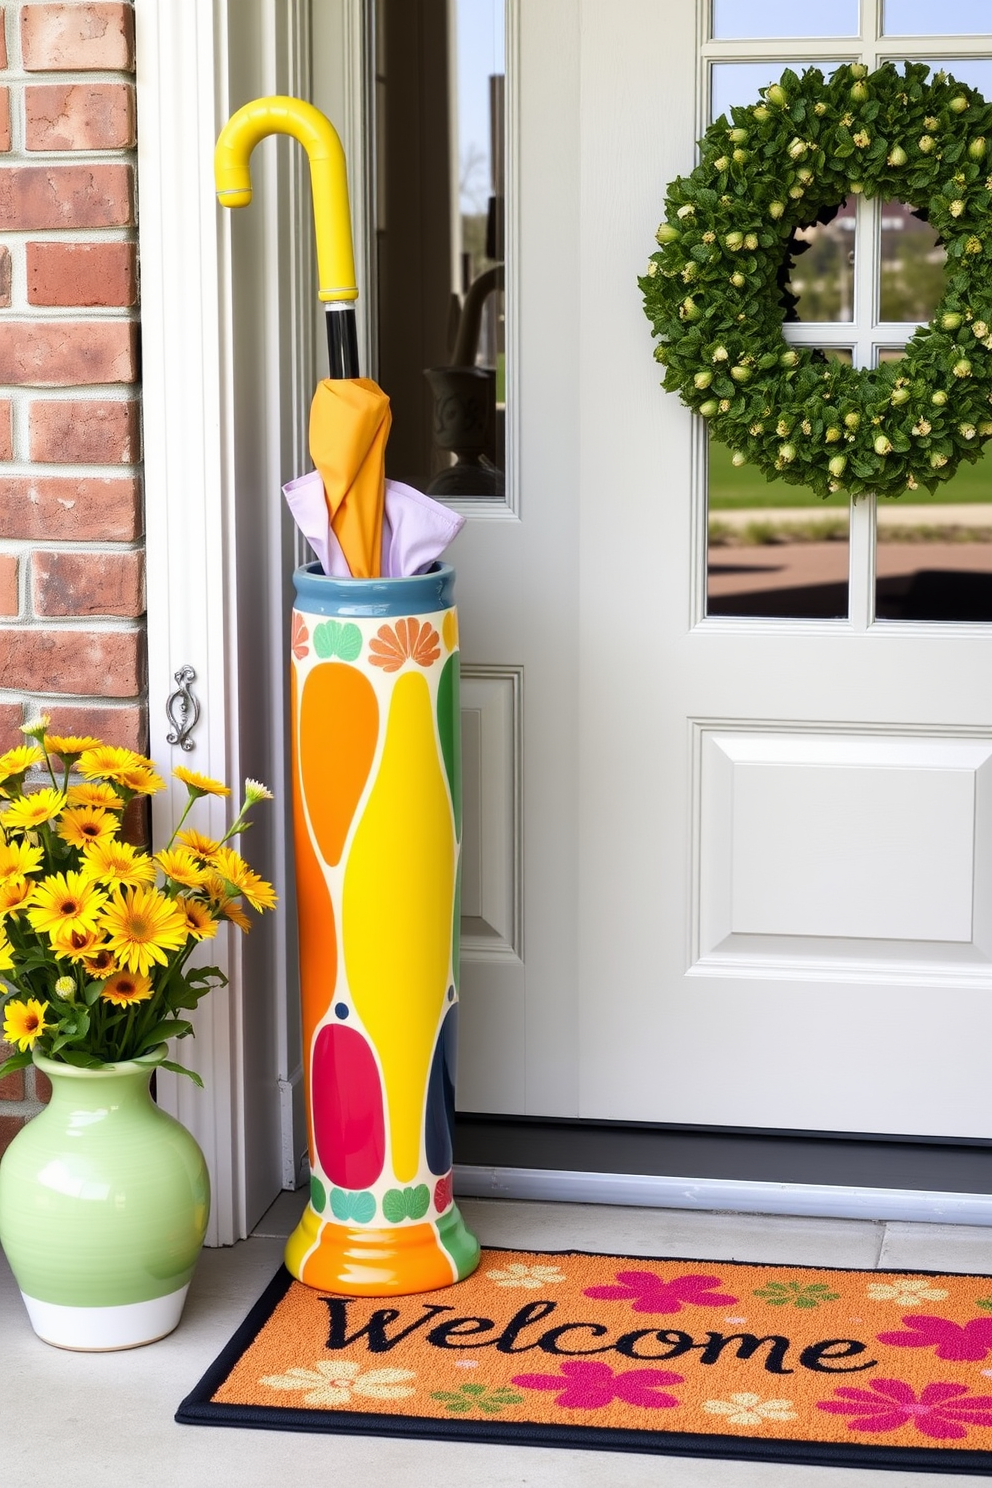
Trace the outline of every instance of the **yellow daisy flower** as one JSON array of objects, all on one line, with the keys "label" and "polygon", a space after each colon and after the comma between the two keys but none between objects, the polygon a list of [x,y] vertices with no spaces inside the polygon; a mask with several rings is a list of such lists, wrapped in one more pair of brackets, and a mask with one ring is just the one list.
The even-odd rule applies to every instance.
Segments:
[{"label": "yellow daisy flower", "polygon": [[118,819],[109,812],[101,808],[79,806],[66,809],[61,818],[56,834],[66,842],[77,847],[85,847],[90,843],[111,838],[115,835],[119,827]]},{"label": "yellow daisy flower", "polygon": [[208,876],[208,872],[187,848],[165,849],[156,855],[156,860],[166,876],[181,886],[195,889],[203,886]]},{"label": "yellow daisy flower", "polygon": [[116,782],[122,787],[139,794],[151,795],[165,788],[165,782],[153,768],[142,763],[127,769],[119,770],[114,777]]},{"label": "yellow daisy flower", "polygon": [[60,926],[49,932],[51,945],[56,955],[75,961],[83,961],[95,955],[102,945],[102,933],[92,927],[68,928]]},{"label": "yellow daisy flower", "polygon": [[172,772],[173,776],[186,785],[193,799],[207,795],[214,795],[224,797],[230,796],[230,789],[226,785],[211,778],[187,769],[182,766],[176,766]]},{"label": "yellow daisy flower", "polygon": [[44,759],[44,752],[35,744],[17,746],[0,755],[0,779],[6,779],[16,776],[22,775],[33,766],[43,763]]},{"label": "yellow daisy flower", "polygon": [[26,1001],[12,1000],[6,1004],[3,1028],[3,1037],[9,1043],[17,1046],[19,1051],[23,1053],[31,1049],[38,1038],[52,1026],[45,1023],[44,1015],[50,1005],[29,997]]},{"label": "yellow daisy flower", "polygon": [[100,927],[106,932],[108,945],[124,968],[143,974],[147,973],[153,963],[166,964],[169,951],[179,949],[187,939],[186,919],[170,899],[156,889],[150,887],[116,888],[101,914]]},{"label": "yellow daisy flower", "polygon": [[208,863],[212,863],[222,848],[220,843],[192,829],[186,829],[178,833],[178,840],[182,843],[193,853]]},{"label": "yellow daisy flower", "polygon": [[12,969],[14,964],[13,949],[8,939],[5,931],[2,925],[0,925],[0,972]]},{"label": "yellow daisy flower", "polygon": [[218,922],[211,915],[206,905],[200,901],[177,895],[175,903],[185,916],[187,933],[195,939],[213,938],[217,934]]},{"label": "yellow daisy flower", "polygon": [[64,736],[45,734],[44,739],[44,746],[47,752],[59,756],[65,764],[69,764],[75,757],[86,751],[101,747],[101,740],[87,736]]},{"label": "yellow daisy flower", "polygon": [[82,965],[91,978],[101,980],[110,976],[119,970],[118,964],[110,950],[105,947],[101,947],[93,955],[83,958]]},{"label": "yellow daisy flower", "polygon": [[37,718],[25,724],[18,726],[21,732],[34,738],[40,740],[44,735],[50,723],[50,715],[39,715]]},{"label": "yellow daisy flower", "polygon": [[277,897],[271,885],[251,870],[240,855],[229,848],[221,848],[215,859],[216,870],[242,895],[246,898],[251,906],[258,911],[275,908]]},{"label": "yellow daisy flower", "polygon": [[18,877],[32,873],[41,865],[43,854],[42,847],[23,841],[8,843],[0,842],[0,881],[16,876]]},{"label": "yellow daisy flower", "polygon": [[146,762],[132,750],[114,746],[99,745],[84,751],[78,758],[78,767],[82,775],[88,779],[100,778],[115,779],[121,771],[142,767]]},{"label": "yellow daisy flower", "polygon": [[127,884],[134,886],[155,882],[156,868],[152,859],[129,844],[109,838],[89,843],[84,850],[80,870],[85,876],[114,888]]},{"label": "yellow daisy flower", "polygon": [[131,971],[119,971],[106,979],[103,987],[100,992],[100,997],[116,1006],[125,1007],[150,998],[153,990],[150,978],[146,975],[135,973]]},{"label": "yellow daisy flower", "polygon": [[0,824],[7,830],[29,830],[55,818],[66,807],[66,798],[65,794],[50,787],[46,787],[28,795],[17,798],[6,809],[0,819]]},{"label": "yellow daisy flower", "polygon": [[108,784],[95,781],[73,784],[69,786],[67,793],[69,806],[89,806],[94,808],[115,810],[124,808],[125,802]]},{"label": "yellow daisy flower", "polygon": [[8,913],[13,913],[21,910],[32,901],[36,884],[26,876],[15,875],[0,881],[0,917]]},{"label": "yellow daisy flower", "polygon": [[219,906],[222,914],[236,925],[246,934],[250,932],[252,925],[250,920],[236,900],[228,900]]},{"label": "yellow daisy flower", "polygon": [[105,903],[106,895],[93,880],[80,872],[69,871],[64,874],[55,874],[44,879],[36,886],[32,902],[27,911],[29,922],[36,931],[49,933],[60,930],[86,930],[94,927]]}]

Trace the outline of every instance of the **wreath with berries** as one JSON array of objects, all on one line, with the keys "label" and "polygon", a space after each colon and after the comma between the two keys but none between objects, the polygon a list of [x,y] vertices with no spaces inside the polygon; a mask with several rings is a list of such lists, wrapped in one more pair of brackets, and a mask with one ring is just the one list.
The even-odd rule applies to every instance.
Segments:
[{"label": "wreath with berries", "polygon": [[[992,130],[992,108],[976,91],[923,64],[907,63],[903,74],[890,62],[871,72],[862,64],[843,65],[826,82],[820,70],[788,71],[751,106],[734,108],[711,125],[700,142],[701,164],[669,187],[656,251],[639,283],[665,374],[663,386],[706,419],[711,433],[732,450],[735,465],[750,463],[772,478],[808,487],[821,497],[838,490],[893,496],[923,486],[931,491],[953,476],[961,460],[975,462],[992,431],[992,180],[987,153]],[[851,192],[906,202],[929,222],[946,250],[945,291],[930,324],[916,330],[902,359],[865,370],[825,359],[821,351],[786,344],[781,328],[794,300],[785,287],[797,229],[830,219]]]}]

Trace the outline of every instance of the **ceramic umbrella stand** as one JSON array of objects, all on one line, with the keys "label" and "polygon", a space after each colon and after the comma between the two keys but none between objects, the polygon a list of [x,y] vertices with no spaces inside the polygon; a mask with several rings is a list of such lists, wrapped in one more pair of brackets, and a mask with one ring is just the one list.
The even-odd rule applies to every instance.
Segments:
[{"label": "ceramic umbrella stand", "polygon": [[372,1294],[429,1290],[466,1276],[478,1263],[478,1247],[452,1200],[452,1131],[457,1010],[460,790],[457,624],[451,567],[406,579],[354,580],[326,578],[311,566],[296,573],[297,604],[293,617],[293,783],[303,1014],[312,1175],[310,1203],[286,1250],[292,1274],[321,1289]]},{"label": "ceramic umbrella stand", "polygon": [[[452,1142],[457,1005],[461,809],[458,641],[453,570],[443,563],[419,564],[410,577],[379,577],[384,540],[384,452],[389,402],[375,385],[358,378],[354,271],[343,151],[331,124],[310,105],[287,97],[246,104],[224,128],[215,155],[221,204],[243,207],[252,199],[247,157],[267,132],[290,133],[305,145],[311,160],[321,301],[326,302],[330,375],[315,395],[310,430],[324,532],[303,528],[316,550],[339,546],[349,577],[333,576],[319,561],[297,571],[292,630],[292,763],[305,1081],[312,1179],[309,1205],[285,1252],[292,1275],[315,1288],[348,1294],[387,1295],[431,1290],[461,1280],[478,1266],[479,1244],[466,1228],[452,1198]],[[419,520],[426,497],[415,491],[409,494]]]}]

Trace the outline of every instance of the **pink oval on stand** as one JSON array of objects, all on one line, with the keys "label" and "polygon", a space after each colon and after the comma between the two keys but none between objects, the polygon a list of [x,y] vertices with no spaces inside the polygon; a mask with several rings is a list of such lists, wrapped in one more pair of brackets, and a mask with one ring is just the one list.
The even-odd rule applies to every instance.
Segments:
[{"label": "pink oval on stand", "polygon": [[321,1027],[314,1044],[311,1078],[314,1135],[320,1167],[333,1185],[350,1190],[364,1190],[375,1184],[382,1173],[385,1157],[385,1129],[382,1090],[378,1068],[371,1048],[362,1033],[339,1023]]}]

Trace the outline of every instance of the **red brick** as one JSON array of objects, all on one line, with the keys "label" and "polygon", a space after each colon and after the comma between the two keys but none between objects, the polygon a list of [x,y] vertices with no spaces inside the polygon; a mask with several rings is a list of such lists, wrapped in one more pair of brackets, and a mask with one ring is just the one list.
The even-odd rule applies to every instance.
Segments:
[{"label": "red brick", "polygon": [[[24,1099],[25,1091],[24,1071],[15,1071],[0,1079],[0,1100],[19,1101]],[[5,1042],[0,1041],[0,1064],[16,1052],[15,1047]]]},{"label": "red brick", "polygon": [[4,554],[0,556],[0,616],[11,617],[19,614],[18,569],[18,561],[15,555]]},{"label": "red brick", "polygon": [[87,400],[46,400],[32,402],[29,411],[30,460],[41,463],[130,464],[139,460],[139,413],[137,401]]},{"label": "red brick", "polygon": [[33,85],[25,88],[25,146],[27,150],[92,150],[128,148],[135,143],[134,91],[130,85],[119,83],[93,83]]},{"label": "red brick", "polygon": [[26,1118],[2,1115],[0,1119],[0,1155],[4,1152],[25,1123]]},{"label": "red brick", "polygon": [[136,480],[129,478],[68,477],[26,475],[0,476],[0,538],[51,541],[126,541],[136,539],[141,533],[140,491]]},{"label": "red brick", "polygon": [[138,326],[132,322],[106,321],[7,321],[0,323],[0,384],[62,387],[112,383],[132,383],[136,381]]},{"label": "red brick", "polygon": [[133,36],[133,18],[130,5],[121,3],[59,4],[24,5],[21,11],[21,43],[24,68],[29,71],[132,70],[134,63]]},{"label": "red brick", "polygon": [[52,1090],[50,1079],[40,1070],[33,1069],[33,1078],[35,1098],[41,1103],[46,1104],[50,1101]]},{"label": "red brick", "polygon": [[66,628],[34,629],[8,627],[3,630],[0,651],[0,688],[45,693],[64,693],[69,686],[77,696],[132,697],[140,690],[143,676],[142,636],[136,631],[85,631]]},{"label": "red brick", "polygon": [[0,89],[0,153],[10,152],[11,146],[10,113],[10,101],[9,88],[4,87]]},{"label": "red brick", "polygon": [[124,226],[133,223],[133,184],[131,167],[122,163],[101,164],[8,166],[0,169],[0,218],[9,230],[27,230]]},{"label": "red brick", "polygon": [[[83,703],[76,705],[45,704],[43,711],[50,717],[50,733],[64,735],[96,737],[108,744],[144,753],[147,747],[147,720],[145,710],[139,706],[111,707]],[[19,735],[19,741],[23,743],[23,735]]]},{"label": "red brick", "polygon": [[12,404],[10,399],[0,399],[0,461],[10,461],[12,457]]},{"label": "red brick", "polygon": [[131,307],[137,300],[136,244],[128,242],[112,242],[95,244],[73,244],[61,242],[27,242],[26,249],[28,302],[32,305],[53,307],[88,306]]},{"label": "red brick", "polygon": [[7,308],[11,305],[11,260],[9,248],[4,245],[0,247],[0,307]]},{"label": "red brick", "polygon": [[[112,552],[102,551],[40,550],[31,554],[33,609],[38,616],[107,616],[136,617],[144,613],[144,561],[142,552],[127,550]],[[2,574],[0,570],[0,597],[3,593]],[[5,613],[16,614],[16,609]],[[16,573],[14,595],[16,600]]]},{"label": "red brick", "polygon": [[4,19],[4,9],[0,6],[0,69],[6,69],[8,62]]},{"label": "red brick", "polygon": [[20,732],[20,725],[24,720],[20,705],[12,703],[1,703],[0,708],[0,752],[24,743],[25,736]]}]

